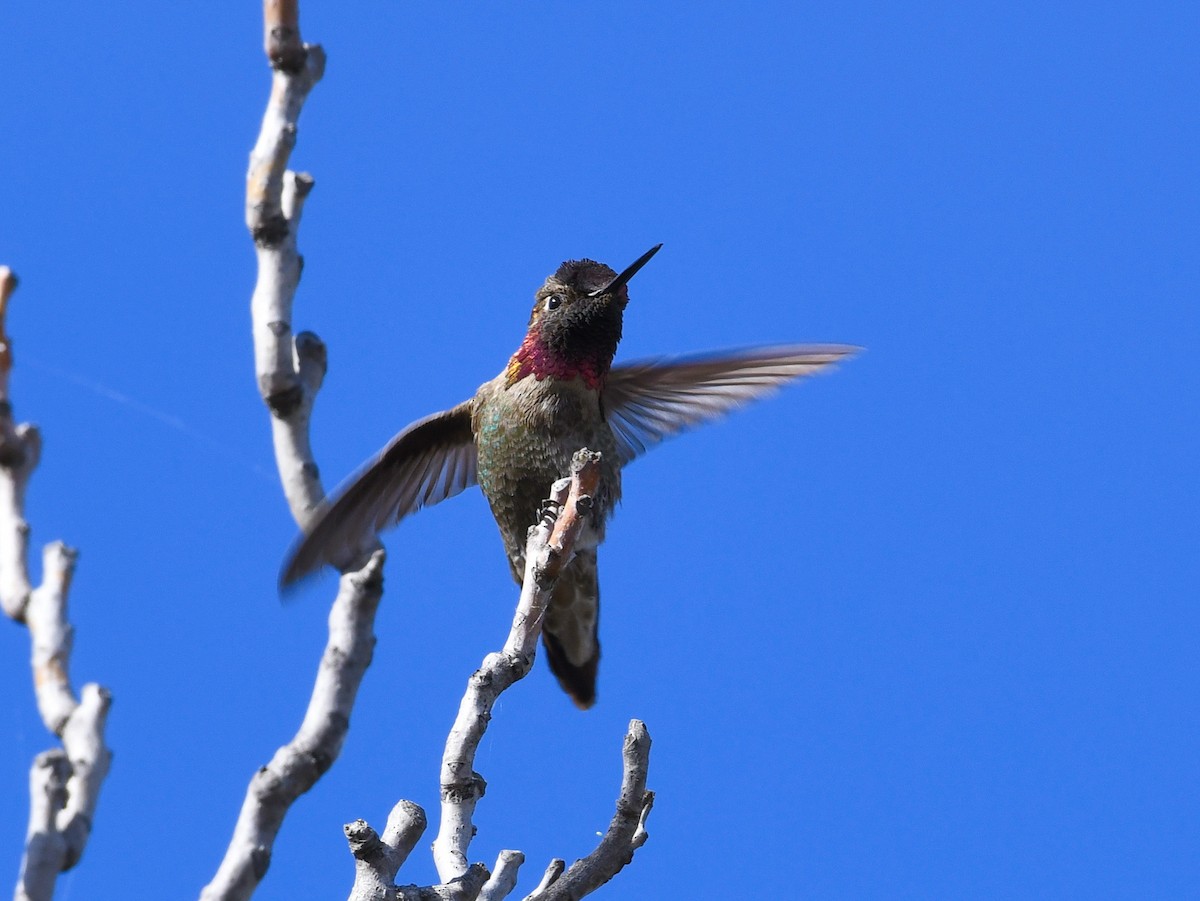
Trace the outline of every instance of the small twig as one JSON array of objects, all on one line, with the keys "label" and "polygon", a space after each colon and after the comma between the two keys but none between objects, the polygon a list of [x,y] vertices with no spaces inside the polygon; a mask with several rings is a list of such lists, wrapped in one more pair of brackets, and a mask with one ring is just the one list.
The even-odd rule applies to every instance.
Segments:
[{"label": "small twig", "polygon": [[479,895],[479,901],[502,901],[512,892],[516,885],[519,869],[524,862],[525,858],[524,854],[518,851],[504,850],[498,856],[495,867],[489,879],[482,889]]},{"label": "small twig", "polygon": [[38,711],[47,729],[61,738],[63,747],[38,755],[31,770],[31,815],[16,895],[17,901],[41,901],[52,897],[58,873],[76,865],[86,847],[101,787],[110,765],[112,753],[104,744],[104,728],[112,697],[106,689],[92,683],[84,686],[81,700],[77,699],[68,675],[74,632],[67,616],[69,591],[78,553],[57,540],[43,548],[43,582],[35,589],[30,586],[27,561],[29,529],[23,511],[25,489],[40,456],[40,435],[31,424],[14,425],[8,383],[14,356],[4,323],[8,304],[17,282],[9,267],[0,267],[0,603],[9,617],[28,626],[32,647],[32,673]]},{"label": "small twig", "polygon": [[409,801],[402,800],[396,804],[389,815],[382,841],[390,850],[390,857],[393,867],[393,877],[408,857],[427,828],[427,818],[421,807]]},{"label": "small twig", "polygon": [[349,901],[392,901],[397,897],[394,882],[396,874],[426,828],[426,816],[419,806],[407,801],[401,801],[392,810],[382,838],[362,819],[344,826],[351,852],[356,859],[356,874]]},{"label": "small twig", "polygon": [[29,527],[23,517],[24,496],[30,475],[37,464],[40,453],[40,436],[34,426],[14,424],[9,388],[9,379],[13,361],[12,349],[5,325],[8,303],[19,281],[8,266],[0,266],[0,465],[5,471],[5,478],[0,479],[0,605],[8,616],[18,622],[23,622],[32,589],[27,565]]},{"label": "small twig", "polygon": [[575,863],[550,885],[527,896],[526,901],[574,901],[589,894],[610,880],[632,860],[634,853],[648,838],[645,822],[653,805],[654,794],[645,788],[649,764],[650,737],[643,722],[633,719],[624,740],[622,786],[615,813],[607,832],[593,852]]},{"label": "small twig", "polygon": [[397,887],[395,896],[398,901],[477,901],[489,875],[487,868],[481,862],[470,866],[462,876],[439,885],[424,887],[414,885]]},{"label": "small twig", "polygon": [[565,860],[558,858],[553,858],[547,867],[539,884],[523,901],[532,901],[546,891],[547,888],[560,878],[566,867]]},{"label": "small twig", "polygon": [[555,578],[566,562],[566,558],[573,548],[574,539],[577,535],[581,519],[591,511],[594,495],[599,485],[600,471],[600,454],[583,449],[575,454],[572,463],[572,479],[564,515],[558,518],[548,544],[550,550],[562,559],[553,574]]},{"label": "small twig", "polygon": [[300,40],[298,0],[268,0],[264,4],[264,50],[274,69],[295,74],[302,68],[306,59],[305,48]]}]

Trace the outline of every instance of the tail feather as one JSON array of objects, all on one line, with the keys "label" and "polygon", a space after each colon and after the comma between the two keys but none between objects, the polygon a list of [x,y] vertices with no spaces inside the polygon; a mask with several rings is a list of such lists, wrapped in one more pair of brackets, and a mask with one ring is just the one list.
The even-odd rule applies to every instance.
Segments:
[{"label": "tail feather", "polygon": [[600,653],[598,635],[599,613],[599,594],[596,550],[579,551],[561,575],[554,591],[543,629],[543,641],[549,666],[564,690],[582,710],[594,705],[596,695],[596,682]]},{"label": "tail feather", "polygon": [[596,645],[595,653],[583,666],[576,666],[568,660],[561,644],[554,635],[543,633],[543,643],[550,668],[563,689],[580,709],[588,709],[594,705],[596,698],[596,682],[599,659],[599,645]]}]

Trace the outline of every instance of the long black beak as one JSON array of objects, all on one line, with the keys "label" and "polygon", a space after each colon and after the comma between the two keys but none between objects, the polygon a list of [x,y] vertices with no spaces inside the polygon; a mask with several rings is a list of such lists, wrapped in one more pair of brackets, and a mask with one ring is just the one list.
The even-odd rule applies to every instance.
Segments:
[{"label": "long black beak", "polygon": [[602,287],[591,292],[586,296],[594,298],[615,291],[624,285],[664,246],[660,242],[641,256],[608,283]]}]

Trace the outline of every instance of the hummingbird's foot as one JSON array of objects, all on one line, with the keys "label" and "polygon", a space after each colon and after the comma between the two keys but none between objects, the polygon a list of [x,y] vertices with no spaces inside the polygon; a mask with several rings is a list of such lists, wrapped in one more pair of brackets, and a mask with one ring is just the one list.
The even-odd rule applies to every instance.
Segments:
[{"label": "hummingbird's foot", "polygon": [[542,500],[539,510],[538,522],[530,527],[529,534],[531,535],[534,529],[541,527],[552,530],[560,516],[570,488],[571,479],[567,477],[556,481],[551,487],[551,497]]},{"label": "hummingbird's foot", "polygon": [[562,510],[562,503],[553,498],[543,499],[540,510],[538,524],[532,528],[543,527],[552,530]]}]

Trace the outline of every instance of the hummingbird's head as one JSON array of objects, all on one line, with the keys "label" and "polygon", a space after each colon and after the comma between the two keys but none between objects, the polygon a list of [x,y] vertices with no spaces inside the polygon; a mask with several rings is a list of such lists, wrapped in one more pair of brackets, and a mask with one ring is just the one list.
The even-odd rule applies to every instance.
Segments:
[{"label": "hummingbird's head", "polygon": [[579,376],[592,388],[599,389],[607,375],[622,333],[623,312],[628,301],[627,281],[661,248],[660,243],[619,274],[607,265],[586,259],[564,262],[537,292],[525,339],[506,370],[509,386],[530,373],[541,379],[547,377],[568,379]]}]

